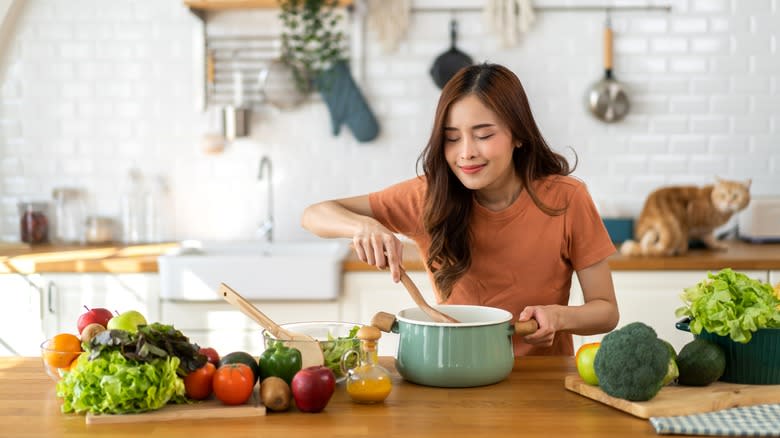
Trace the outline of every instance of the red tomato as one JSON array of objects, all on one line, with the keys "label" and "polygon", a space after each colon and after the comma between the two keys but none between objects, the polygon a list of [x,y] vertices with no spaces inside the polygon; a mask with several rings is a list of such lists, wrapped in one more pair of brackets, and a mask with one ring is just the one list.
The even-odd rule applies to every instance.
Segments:
[{"label": "red tomato", "polygon": [[248,365],[241,363],[229,363],[221,366],[214,375],[213,382],[213,388],[216,397],[226,405],[237,405],[245,403],[251,395],[254,387],[255,379],[252,369]]},{"label": "red tomato", "polygon": [[211,395],[212,389],[213,376],[216,372],[215,366],[211,363],[207,362],[204,366],[190,373],[184,378],[185,390],[188,397],[195,400],[202,400],[207,398]]}]

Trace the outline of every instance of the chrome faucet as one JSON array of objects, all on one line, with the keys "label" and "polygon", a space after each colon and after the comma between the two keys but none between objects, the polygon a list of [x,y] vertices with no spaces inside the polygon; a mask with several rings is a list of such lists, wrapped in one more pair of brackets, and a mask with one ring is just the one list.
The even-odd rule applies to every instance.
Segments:
[{"label": "chrome faucet", "polygon": [[267,179],[267,211],[266,218],[260,226],[258,230],[258,234],[260,237],[264,237],[267,242],[273,242],[273,229],[274,225],[273,214],[273,191],[272,168],[272,164],[270,158],[264,155],[261,159],[259,168],[258,179],[259,180]]}]

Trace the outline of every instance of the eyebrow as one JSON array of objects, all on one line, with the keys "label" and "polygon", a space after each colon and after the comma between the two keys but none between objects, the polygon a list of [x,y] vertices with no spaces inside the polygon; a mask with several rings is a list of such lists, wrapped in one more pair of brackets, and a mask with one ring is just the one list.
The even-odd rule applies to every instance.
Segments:
[{"label": "eyebrow", "polygon": [[[495,126],[494,124],[490,123],[481,123],[483,124],[478,124],[471,127],[472,130]],[[454,127],[444,127],[445,131],[457,131],[458,129]]]}]

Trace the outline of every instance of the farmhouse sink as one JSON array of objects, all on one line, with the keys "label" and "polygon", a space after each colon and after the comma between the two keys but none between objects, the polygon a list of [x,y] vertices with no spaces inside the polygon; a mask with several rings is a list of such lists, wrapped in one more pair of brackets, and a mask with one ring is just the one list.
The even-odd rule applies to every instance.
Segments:
[{"label": "farmhouse sink", "polygon": [[168,300],[207,301],[222,300],[217,294],[219,284],[224,282],[247,299],[262,300],[327,300],[336,299],[340,292],[343,260],[349,252],[348,241],[323,240],[319,241],[280,242],[269,243],[255,241],[239,242],[200,243],[193,246],[184,244],[178,252],[158,257],[158,266],[161,282],[161,299]]}]

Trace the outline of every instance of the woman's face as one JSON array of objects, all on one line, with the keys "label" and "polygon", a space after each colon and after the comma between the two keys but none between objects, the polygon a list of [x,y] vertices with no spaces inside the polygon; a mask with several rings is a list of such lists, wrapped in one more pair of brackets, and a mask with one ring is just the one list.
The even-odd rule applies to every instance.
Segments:
[{"label": "woman's face", "polygon": [[451,104],[445,123],[445,139],[444,154],[450,168],[463,185],[469,189],[479,191],[502,192],[502,188],[509,190],[515,178],[515,174],[512,156],[515,147],[510,130],[497,115],[489,109],[475,96],[471,94]]}]

